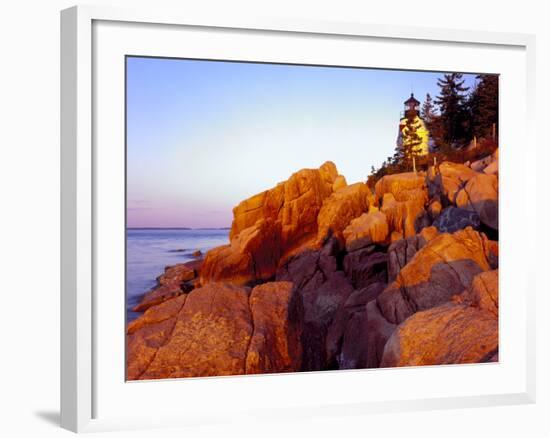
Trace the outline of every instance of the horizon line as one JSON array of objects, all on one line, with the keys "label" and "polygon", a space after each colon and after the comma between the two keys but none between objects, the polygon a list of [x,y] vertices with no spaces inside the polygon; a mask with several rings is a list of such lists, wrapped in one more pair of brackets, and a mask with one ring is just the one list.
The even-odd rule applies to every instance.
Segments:
[{"label": "horizon line", "polygon": [[226,227],[194,227],[172,226],[164,226],[166,227],[158,226],[136,227],[132,227],[126,226],[126,229],[149,230],[170,229],[175,230],[173,229],[188,230],[220,230],[231,229],[231,227],[230,226]]}]

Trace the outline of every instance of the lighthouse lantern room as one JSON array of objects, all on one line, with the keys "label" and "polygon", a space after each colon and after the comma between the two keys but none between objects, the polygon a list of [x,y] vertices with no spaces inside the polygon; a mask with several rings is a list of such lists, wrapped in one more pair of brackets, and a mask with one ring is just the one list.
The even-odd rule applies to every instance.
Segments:
[{"label": "lighthouse lantern room", "polygon": [[413,117],[417,116],[420,110],[420,102],[415,98],[413,93],[412,92],[410,96],[404,103],[404,116],[407,117]]}]

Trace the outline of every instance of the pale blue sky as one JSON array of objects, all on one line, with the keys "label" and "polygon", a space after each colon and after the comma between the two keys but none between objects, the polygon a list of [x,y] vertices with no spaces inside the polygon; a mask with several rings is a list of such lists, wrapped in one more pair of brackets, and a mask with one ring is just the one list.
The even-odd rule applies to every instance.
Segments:
[{"label": "pale blue sky", "polygon": [[[301,168],[318,166],[330,159],[350,183],[366,180],[372,165],[378,167],[394,150],[400,114],[412,88],[418,100],[423,101],[427,92],[434,96],[438,94],[437,79],[441,73],[204,61],[129,57],[127,61],[127,190],[129,227],[225,227],[231,224],[233,206],[248,197],[273,186]],[[463,75],[468,85],[474,84],[475,75]]]}]

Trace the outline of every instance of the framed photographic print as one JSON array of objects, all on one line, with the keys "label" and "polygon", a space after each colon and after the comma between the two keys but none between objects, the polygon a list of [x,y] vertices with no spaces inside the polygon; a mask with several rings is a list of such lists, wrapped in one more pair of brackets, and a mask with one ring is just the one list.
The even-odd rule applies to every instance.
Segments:
[{"label": "framed photographic print", "polygon": [[517,230],[535,225],[532,210],[523,208],[533,198],[534,174],[528,163],[536,153],[532,136],[533,36],[351,24],[264,20],[88,7],[75,7],[62,12],[62,426],[75,431],[209,423],[233,418],[338,414],[533,402],[534,398],[533,273],[524,256],[535,243]]}]

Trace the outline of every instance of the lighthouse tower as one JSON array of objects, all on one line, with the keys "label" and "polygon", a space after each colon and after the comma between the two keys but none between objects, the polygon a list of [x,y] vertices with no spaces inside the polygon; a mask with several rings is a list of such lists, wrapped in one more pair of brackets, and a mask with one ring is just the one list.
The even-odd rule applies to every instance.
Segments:
[{"label": "lighthouse tower", "polygon": [[403,148],[403,144],[407,139],[407,128],[406,130],[407,121],[410,120],[416,133],[421,138],[421,143],[415,147],[415,155],[427,155],[430,149],[430,134],[423,119],[420,116],[420,102],[415,98],[412,92],[410,96],[404,103],[404,110],[401,115],[400,120],[397,141],[397,145],[399,148]]},{"label": "lighthouse tower", "polygon": [[413,93],[412,92],[410,96],[404,103],[404,116],[405,118],[418,116],[420,111],[420,102],[415,98]]}]

